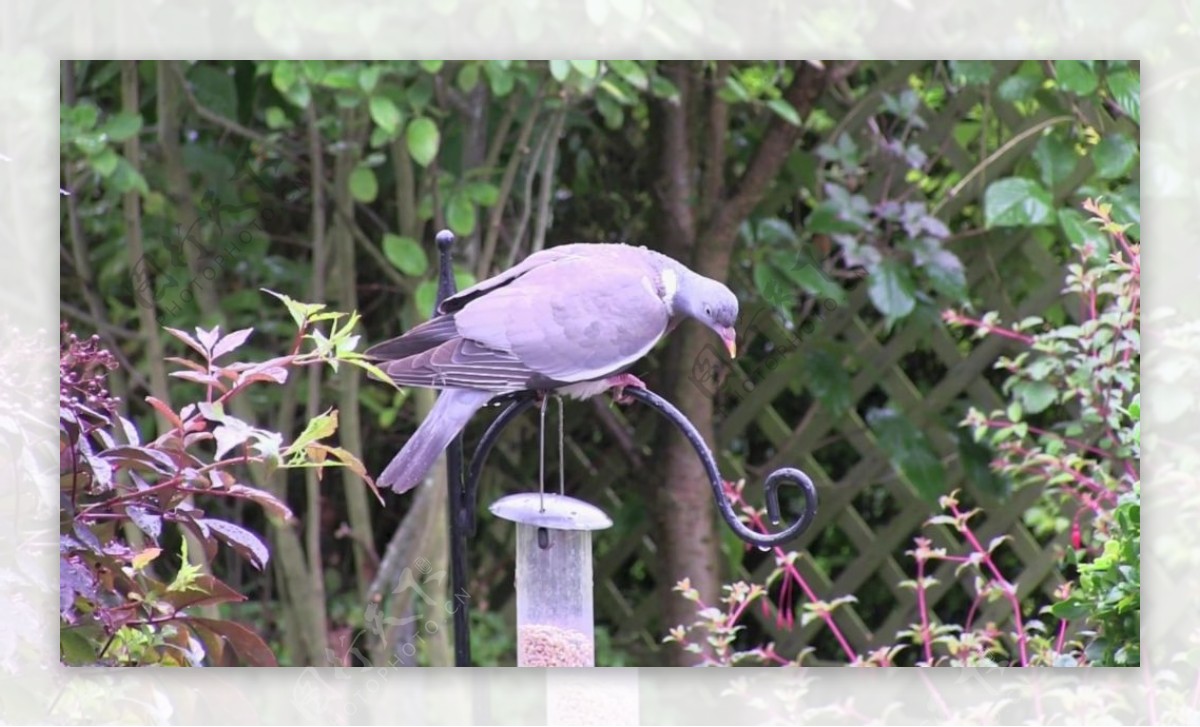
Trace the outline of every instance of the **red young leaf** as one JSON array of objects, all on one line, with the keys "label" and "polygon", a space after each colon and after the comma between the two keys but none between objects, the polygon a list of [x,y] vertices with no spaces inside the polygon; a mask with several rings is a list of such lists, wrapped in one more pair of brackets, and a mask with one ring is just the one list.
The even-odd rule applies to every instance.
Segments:
[{"label": "red young leaf", "polygon": [[226,388],[222,385],[217,377],[213,375],[190,371],[182,371],[178,372],[172,372],[168,375],[175,377],[196,382],[201,384],[215,386],[226,392]]},{"label": "red young leaf", "polygon": [[172,473],[175,469],[175,463],[166,454],[149,448],[129,446],[117,446],[100,454],[109,461],[124,463],[128,466],[135,464],[145,465],[156,471],[163,473]]},{"label": "red young leaf", "polygon": [[294,362],[297,356],[292,354],[281,355],[261,362],[237,362],[229,364],[225,368],[232,371],[242,372],[264,370],[262,369],[281,367],[285,368]]},{"label": "red young leaf", "polygon": [[207,357],[208,353],[206,349],[194,338],[189,334],[183,331],[169,327],[163,327],[167,332],[179,339],[202,355]]},{"label": "red young leaf", "polygon": [[225,492],[232,496],[253,500],[270,512],[286,520],[292,520],[294,515],[288,506],[268,491],[244,485],[235,484],[228,487]]},{"label": "red young leaf", "polygon": [[272,368],[262,371],[242,374],[237,380],[239,385],[255,382],[273,382],[279,384],[285,383],[288,375],[287,370],[282,368]]},{"label": "red young leaf", "polygon": [[183,429],[183,424],[182,419],[165,403],[158,399],[152,396],[147,396],[146,401],[157,411],[174,427],[178,429]]},{"label": "red young leaf", "polygon": [[209,666],[237,666],[236,662],[231,657],[227,663],[225,645],[226,641],[224,637],[194,622],[192,626],[197,636],[203,643]]},{"label": "red young leaf", "polygon": [[264,542],[254,533],[238,525],[217,519],[201,519],[196,522],[208,527],[227,543],[245,557],[249,558],[252,564],[261,570],[266,564],[269,559],[269,552]]},{"label": "red young leaf", "polygon": [[143,507],[132,505],[125,505],[125,512],[139,529],[156,542],[161,535],[163,519],[161,515],[154,513]]},{"label": "red young leaf", "polygon": [[248,337],[253,332],[253,328],[246,328],[232,333],[220,339],[212,349],[212,359],[216,359],[224,354],[234,350],[244,344]]},{"label": "red young leaf", "polygon": [[230,419],[227,424],[221,424],[212,431],[217,443],[215,456],[218,460],[231,450],[243,444],[254,432],[242,422]]},{"label": "red young leaf", "polygon": [[179,508],[176,515],[173,519],[189,529],[200,539],[204,546],[206,559],[211,560],[216,556],[218,544],[212,534],[206,521],[195,517],[186,510]]},{"label": "red young leaf", "polygon": [[241,661],[248,666],[277,666],[277,661],[274,654],[263,640],[251,630],[239,624],[229,621],[201,618],[191,618],[193,625],[208,629],[222,637],[237,654]]},{"label": "red young leaf", "polygon": [[186,359],[175,357],[166,357],[165,361],[178,364],[186,368],[201,372],[205,372],[208,371],[208,366]]},{"label": "red young leaf", "polygon": [[202,346],[205,348],[206,356],[212,358],[210,353],[219,340],[220,334],[220,326],[215,326],[207,331],[199,327],[196,328],[197,338]]},{"label": "red young leaf", "polygon": [[159,600],[168,603],[178,611],[199,606],[212,605],[229,602],[240,602],[246,600],[246,596],[239,593],[228,585],[209,574],[198,574],[195,579],[185,590],[168,592],[160,596]]}]

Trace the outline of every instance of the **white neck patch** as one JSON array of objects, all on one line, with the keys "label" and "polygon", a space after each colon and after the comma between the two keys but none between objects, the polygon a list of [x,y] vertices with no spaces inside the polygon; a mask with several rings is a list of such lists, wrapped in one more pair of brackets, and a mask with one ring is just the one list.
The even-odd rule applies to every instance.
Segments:
[{"label": "white neck patch", "polygon": [[663,301],[670,312],[674,312],[673,300],[675,295],[678,290],[679,282],[678,277],[675,271],[665,267],[662,271]]}]

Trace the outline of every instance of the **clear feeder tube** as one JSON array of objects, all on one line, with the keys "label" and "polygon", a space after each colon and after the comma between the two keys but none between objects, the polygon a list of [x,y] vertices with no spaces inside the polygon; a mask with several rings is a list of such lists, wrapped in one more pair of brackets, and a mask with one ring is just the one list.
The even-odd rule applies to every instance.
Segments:
[{"label": "clear feeder tube", "polygon": [[521,667],[589,667],[595,665],[592,543],[591,530],[609,527],[612,521],[601,511],[587,503],[560,495],[526,493],[505,497],[492,506],[491,511],[498,516],[517,522],[515,584],[517,595],[517,665]]}]

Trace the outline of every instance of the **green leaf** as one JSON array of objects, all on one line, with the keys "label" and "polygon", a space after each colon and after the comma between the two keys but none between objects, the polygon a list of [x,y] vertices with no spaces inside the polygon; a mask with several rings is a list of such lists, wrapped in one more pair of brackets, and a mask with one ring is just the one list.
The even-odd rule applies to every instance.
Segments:
[{"label": "green leaf", "polygon": [[802,121],[799,114],[796,110],[790,103],[780,98],[767,101],[766,105],[775,113],[789,123],[795,126],[802,126]]},{"label": "green leaf", "polygon": [[358,80],[359,86],[365,93],[370,94],[373,92],[377,85],[383,69],[378,65],[371,64],[362,68],[359,73]]},{"label": "green leaf", "polygon": [[349,178],[349,186],[352,196],[358,201],[365,203],[373,202],[377,198],[378,184],[373,170],[367,166],[359,165],[351,174]]},{"label": "green leaf", "polygon": [[990,61],[950,61],[949,65],[953,77],[956,83],[971,85],[982,85],[989,82],[994,72],[994,67]]},{"label": "green leaf", "polygon": [[1135,183],[1126,186],[1119,192],[1108,197],[1107,201],[1112,204],[1112,219],[1119,224],[1128,224],[1132,226],[1126,230],[1127,236],[1136,239],[1140,238],[1140,200],[1139,185]]},{"label": "green leaf", "polygon": [[1027,414],[1036,414],[1044,410],[1052,404],[1057,399],[1057,389],[1049,383],[1042,381],[1023,381],[1014,385],[1013,389]]},{"label": "green leaf", "polygon": [[1103,178],[1110,179],[1122,176],[1129,172],[1133,166],[1138,154],[1137,143],[1125,133],[1114,133],[1105,136],[1095,147],[1092,152],[1097,175]]},{"label": "green leaf", "polygon": [[390,142],[393,135],[388,134],[383,128],[376,125],[371,131],[369,139],[369,145],[371,149],[379,149]]},{"label": "green leaf", "polygon": [[473,285],[477,282],[473,274],[460,266],[456,265],[454,268],[454,274],[456,291],[460,291]]},{"label": "green leaf", "polygon": [[851,378],[847,367],[835,356],[823,349],[815,349],[805,357],[806,386],[825,409],[828,416],[836,418],[848,412],[853,403],[851,393]]},{"label": "green leaf", "polygon": [[1050,608],[1051,613],[1058,618],[1068,620],[1075,620],[1084,618],[1090,615],[1090,609],[1085,601],[1075,596],[1072,596],[1066,600],[1053,604]]},{"label": "green leaf", "polygon": [[600,80],[599,89],[603,90],[620,104],[630,104],[633,100],[629,95],[625,93],[619,85],[608,79]]},{"label": "green leaf", "polygon": [[485,73],[487,75],[492,94],[498,98],[502,98],[508,95],[514,87],[515,81],[514,73],[496,61],[487,61],[484,67]]},{"label": "green leaf", "polygon": [[75,127],[76,133],[91,130],[95,125],[99,116],[98,108],[89,101],[84,101],[74,106],[61,105],[61,122]]},{"label": "green leaf", "polygon": [[750,102],[751,96],[744,86],[733,74],[726,76],[724,86],[718,90],[718,95],[724,102],[732,104],[742,102]]},{"label": "green leaf", "polygon": [[[820,267],[806,255],[796,255],[774,250],[768,257],[773,266],[792,283],[810,294],[826,299],[831,299],[838,304],[844,303],[846,298],[845,289],[835,281],[828,277]],[[790,294],[787,300],[791,300]]]},{"label": "green leaf", "polygon": [[282,94],[286,95],[295,84],[299,77],[299,72],[297,62],[282,60],[276,61],[272,73],[272,83],[277,90]]},{"label": "green leaf", "polygon": [[915,286],[908,269],[897,260],[887,259],[880,263],[871,274],[869,279],[868,294],[876,308],[887,318],[890,323],[909,315],[915,307]]},{"label": "green leaf", "polygon": [[439,60],[422,60],[417,63],[425,72],[432,74],[436,74],[442,67],[445,61]]},{"label": "green leaf", "polygon": [[672,103],[678,103],[680,100],[680,95],[678,90],[674,84],[666,78],[661,76],[656,75],[651,78],[651,84],[650,88],[651,92],[655,97],[667,100]]},{"label": "green leaf", "polygon": [[620,128],[624,121],[624,113],[619,103],[615,102],[609,95],[596,96],[597,108],[604,118],[606,127],[613,130]]},{"label": "green leaf", "polygon": [[123,193],[133,190],[139,191],[143,196],[150,193],[144,176],[123,157],[118,157],[117,165],[111,176],[112,183],[117,192]]},{"label": "green leaf", "polygon": [[428,260],[425,252],[417,241],[411,237],[394,235],[390,233],[383,236],[382,246],[385,257],[399,270],[406,275],[413,277],[419,277],[425,274],[428,268]]},{"label": "green leaf", "polygon": [[796,231],[788,222],[777,217],[769,217],[761,220],[755,225],[755,240],[757,244],[776,246],[784,248],[794,248],[798,242]]},{"label": "green leaf", "polygon": [[414,304],[420,317],[424,320],[430,318],[432,315],[437,296],[437,281],[433,279],[428,279],[420,283],[414,293]]},{"label": "green leaf", "polygon": [[440,139],[438,128],[434,122],[426,118],[416,118],[409,123],[406,132],[406,142],[411,156],[420,166],[425,167],[434,159],[439,149]]},{"label": "green leaf", "polygon": [[266,109],[265,117],[268,128],[273,129],[282,129],[289,125],[289,121],[284,111],[279,106],[271,106]]},{"label": "green leaf", "polygon": [[1106,259],[1110,250],[1110,244],[1107,236],[1101,232],[1098,226],[1092,223],[1081,213],[1073,209],[1065,208],[1058,211],[1058,217],[1059,223],[1069,242],[1078,249],[1083,249],[1089,246],[1095,251],[1094,255],[1102,259]]},{"label": "green leaf", "polygon": [[614,60],[608,62],[609,67],[611,68],[627,82],[640,91],[646,91],[649,87],[649,77],[643,69],[639,62],[627,60]]},{"label": "green leaf", "polygon": [[459,192],[451,196],[448,203],[446,212],[448,225],[454,233],[464,237],[470,235],[474,230],[476,222],[475,208],[467,194]]},{"label": "green leaf", "polygon": [[456,84],[464,93],[468,93],[472,91],[479,82],[480,70],[479,63],[474,61],[466,61],[460,68],[456,77]]},{"label": "green leaf", "polygon": [[859,223],[843,218],[838,205],[832,202],[827,201],[819,204],[811,213],[805,223],[805,229],[811,233],[829,234],[858,232],[863,228]]},{"label": "green leaf", "polygon": [[1025,74],[1018,74],[1008,77],[998,85],[997,92],[1000,98],[1005,101],[1012,102],[1023,101],[1031,97],[1040,88],[1042,79]]},{"label": "green leaf", "polygon": [[233,75],[227,72],[225,65],[197,64],[188,73],[188,78],[197,101],[206,108],[228,118],[238,119],[238,96]]},{"label": "green leaf", "polygon": [[289,94],[288,97],[293,104],[302,109],[307,108],[311,101],[311,91],[307,83],[301,82],[296,85]]},{"label": "green leaf", "polygon": [[769,261],[765,260],[755,264],[753,271],[753,279],[756,287],[764,299],[774,307],[785,307],[791,304],[796,294],[796,287],[780,269]]},{"label": "green leaf", "polygon": [[334,68],[325,73],[320,77],[319,84],[324,87],[339,90],[345,90],[354,89],[358,87],[361,77],[355,65],[342,65]]},{"label": "green leaf", "polygon": [[60,628],[60,656],[64,664],[71,666],[94,666],[96,662],[96,648],[78,629],[68,628]]},{"label": "green leaf", "polygon": [[1039,168],[1041,179],[1047,187],[1052,188],[1069,177],[1078,164],[1079,158],[1075,152],[1073,146],[1056,135],[1050,133],[1039,140],[1033,151],[1033,158]]},{"label": "green leaf", "polygon": [[1113,99],[1124,112],[1136,123],[1140,123],[1140,80],[1138,74],[1129,69],[1125,69],[1110,73],[1107,79],[1108,87]]},{"label": "green leaf", "polygon": [[1096,75],[1090,66],[1090,62],[1086,62],[1074,60],[1054,61],[1054,66],[1059,85],[1066,90],[1077,95],[1083,96],[1091,94],[1096,90],[1098,83]]},{"label": "green leaf", "polygon": [[123,142],[133,137],[142,127],[142,119],[139,113],[120,112],[110,117],[107,122],[100,127],[99,131],[107,136],[112,142]]},{"label": "green leaf", "polygon": [[320,83],[323,78],[326,74],[326,62],[322,60],[302,60],[300,64],[303,75],[308,80],[315,83]]},{"label": "green leaf", "polygon": [[966,478],[975,488],[998,499],[1005,499],[1011,494],[1011,482],[991,468],[991,464],[995,459],[995,452],[984,443],[976,442],[968,429],[957,426],[954,430],[957,442],[959,458]]},{"label": "green leaf", "polygon": [[572,60],[568,62],[574,68],[586,79],[591,80],[597,76],[599,68],[599,63],[595,60]]},{"label": "green leaf", "polygon": [[549,60],[549,69],[552,77],[561,84],[569,75],[571,66],[569,62],[565,60]]},{"label": "green leaf", "polygon": [[486,182],[479,181],[470,183],[465,189],[467,196],[475,203],[487,207],[494,205],[498,200],[499,190],[496,185]]},{"label": "green leaf", "polygon": [[926,262],[923,268],[934,288],[937,292],[957,302],[965,301],[967,295],[965,269],[960,259],[952,251],[942,249],[933,253]]},{"label": "green leaf", "polygon": [[120,158],[116,151],[111,148],[106,148],[99,154],[88,159],[94,169],[101,177],[109,177],[116,169]]},{"label": "green leaf", "polygon": [[876,408],[867,413],[867,421],[881,448],[888,456],[894,468],[899,471],[926,501],[935,504],[940,496],[945,494],[945,473],[944,468],[924,433],[901,415],[893,410]]},{"label": "green leaf", "polygon": [[1054,221],[1053,203],[1050,193],[1034,180],[1021,177],[1012,177],[998,180],[989,185],[984,196],[985,227],[1032,226],[1048,224]]},{"label": "green leaf", "polygon": [[401,121],[401,112],[393,101],[388,97],[379,95],[371,97],[369,101],[369,110],[372,118],[378,126],[382,128],[390,135],[395,134]]}]

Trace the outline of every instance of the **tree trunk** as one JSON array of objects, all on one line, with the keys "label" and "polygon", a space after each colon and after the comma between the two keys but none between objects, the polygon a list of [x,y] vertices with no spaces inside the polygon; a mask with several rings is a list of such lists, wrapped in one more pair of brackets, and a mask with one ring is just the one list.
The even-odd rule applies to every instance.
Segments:
[{"label": "tree trunk", "polygon": [[[680,90],[679,103],[656,102],[651,119],[651,132],[660,150],[654,193],[658,211],[654,228],[660,249],[712,279],[726,281],[738,229],[765,195],[799,136],[799,128],[777,118],[772,119],[741,177],[728,184],[724,178],[727,108],[714,92],[701,99],[705,87],[719,87],[702,76],[689,77],[687,64],[670,64],[663,71]],[[719,603],[721,579],[717,532],[711,492],[704,467],[686,439],[672,427],[666,427],[656,443],[659,465],[651,481],[659,483],[654,505],[659,527],[658,544],[662,558],[659,575],[664,630],[695,621],[695,606],[671,590],[676,583],[687,578],[707,605]],[[714,446],[712,395],[694,383],[689,375],[706,345],[713,343],[711,333],[696,324],[684,324],[672,335],[662,360],[661,392],[691,420],[710,447]],[[792,82],[783,94],[802,116],[809,111],[826,82],[827,71],[796,63]],[[692,665],[704,657],[675,647],[668,656],[673,664]],[[695,107],[708,110],[701,123],[686,112]],[[712,74],[721,79],[729,66],[719,63]]]}]

